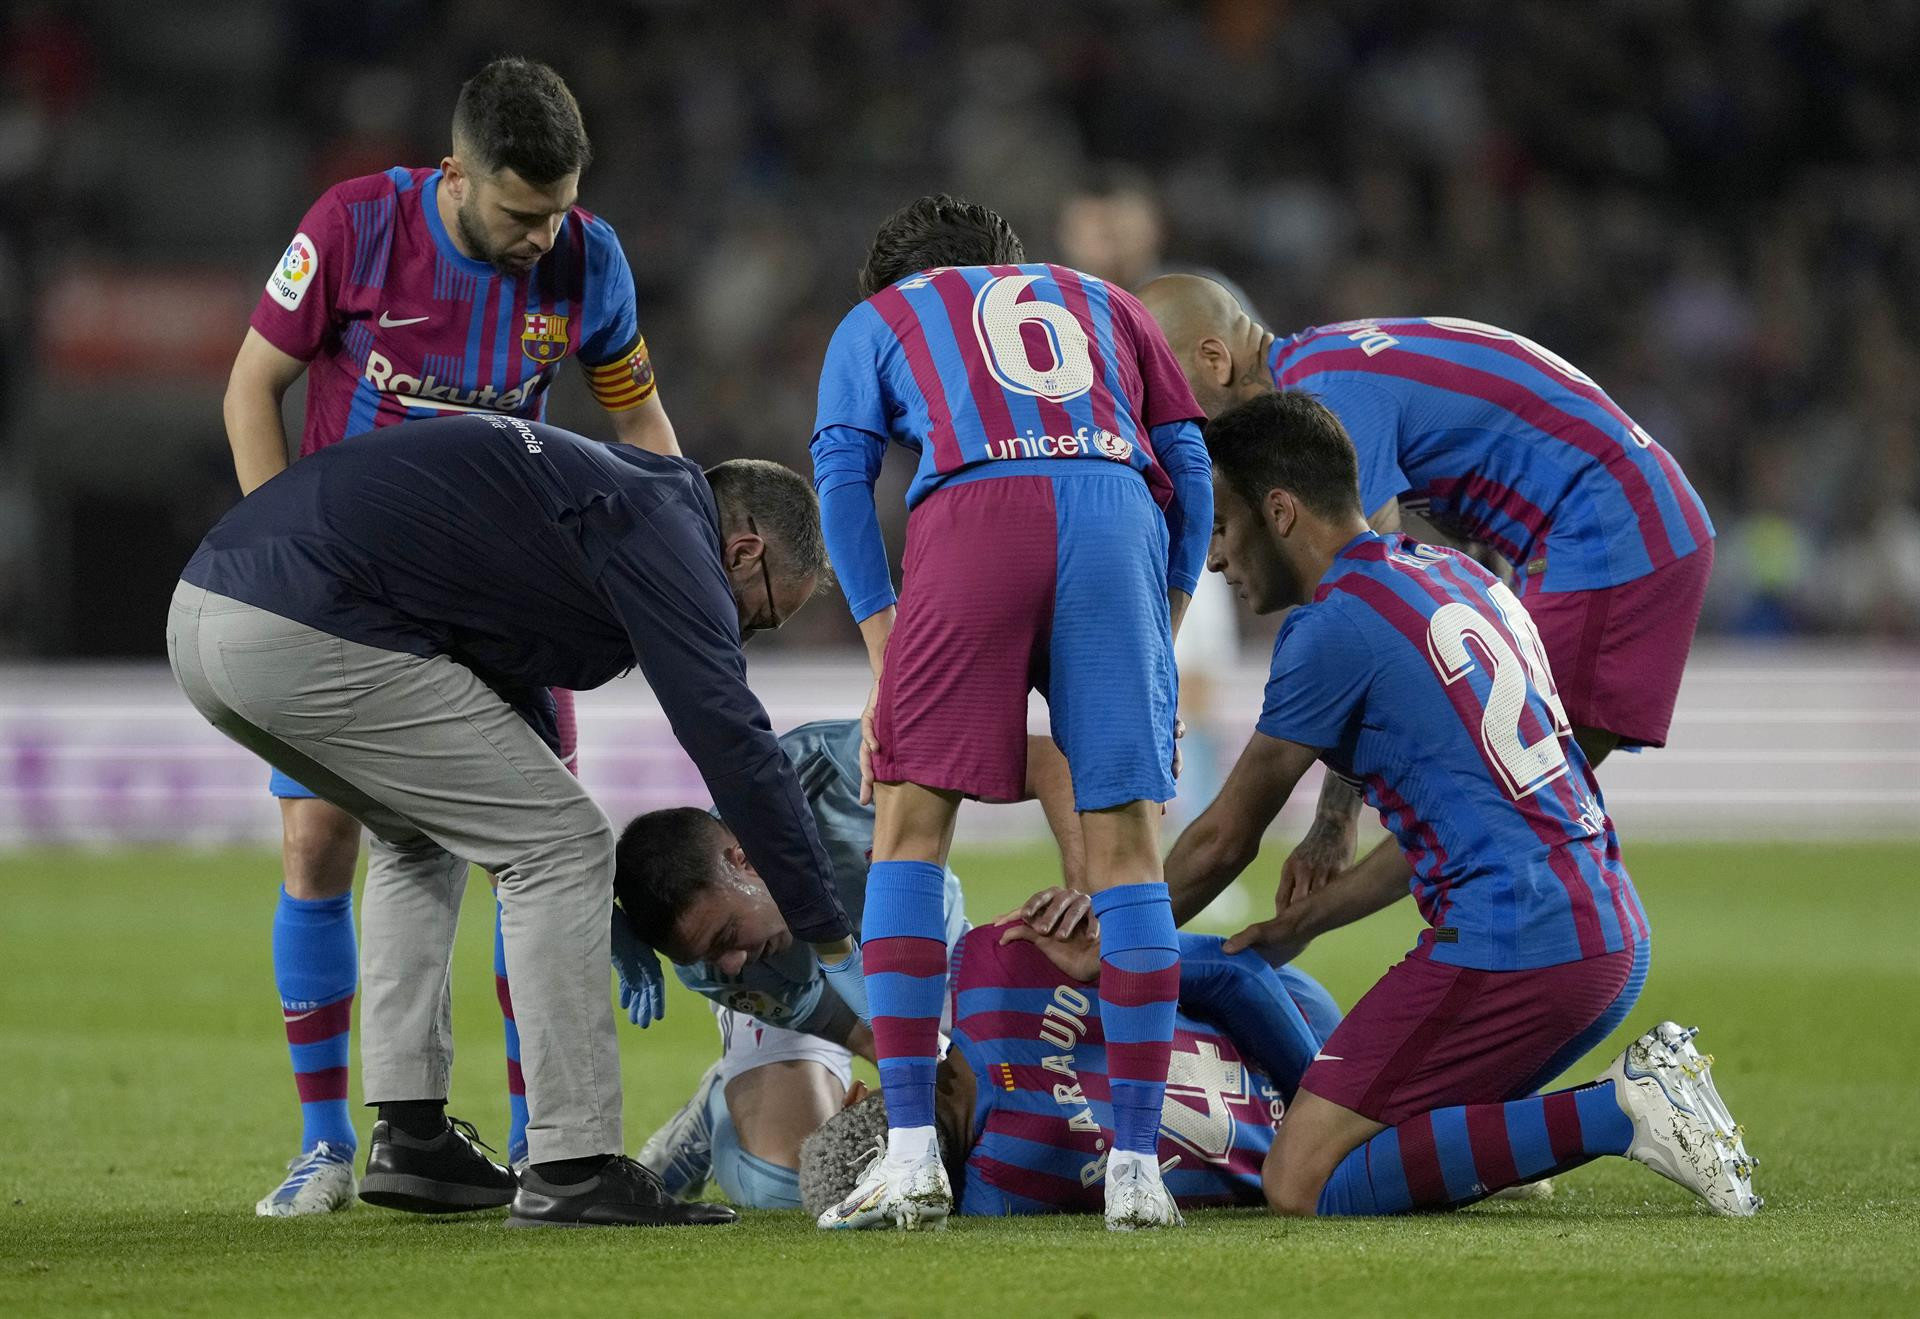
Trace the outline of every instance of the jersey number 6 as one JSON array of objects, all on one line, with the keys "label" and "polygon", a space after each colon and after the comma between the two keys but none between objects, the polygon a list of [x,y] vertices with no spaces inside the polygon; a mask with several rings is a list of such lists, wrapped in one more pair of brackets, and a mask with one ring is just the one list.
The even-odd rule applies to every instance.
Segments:
[{"label": "jersey number 6", "polygon": [[[993,277],[981,286],[974,299],[971,318],[978,345],[996,382],[1010,392],[1062,402],[1090,391],[1096,376],[1086,329],[1064,305],[1037,299],[1021,302],[1019,297],[1042,276],[1021,274]],[[1043,350],[1051,360],[1046,366],[1034,366],[1029,346]]]}]

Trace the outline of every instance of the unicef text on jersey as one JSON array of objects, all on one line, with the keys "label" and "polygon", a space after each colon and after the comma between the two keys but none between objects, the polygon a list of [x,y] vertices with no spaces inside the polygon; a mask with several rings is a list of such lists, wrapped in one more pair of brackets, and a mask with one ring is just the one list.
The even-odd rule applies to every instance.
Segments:
[{"label": "unicef text on jersey", "polygon": [[1071,434],[1055,436],[1028,432],[1024,435],[986,443],[985,456],[990,460],[1033,458],[1056,458],[1101,457],[1122,463],[1130,462],[1135,447],[1124,438],[1103,428],[1082,426]]}]

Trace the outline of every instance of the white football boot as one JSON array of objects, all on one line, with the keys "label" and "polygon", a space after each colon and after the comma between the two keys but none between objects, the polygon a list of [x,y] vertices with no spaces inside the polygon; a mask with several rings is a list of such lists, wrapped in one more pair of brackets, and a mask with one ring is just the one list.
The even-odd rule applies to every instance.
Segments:
[{"label": "white football boot", "polygon": [[1613,1082],[1617,1100],[1631,1121],[1634,1135],[1627,1156],[1694,1192],[1715,1212],[1724,1216],[1751,1217],[1763,1203],[1739,1169],[1732,1146],[1718,1139],[1713,1120],[1679,1053],[1665,1045],[1657,1032],[1647,1032],[1630,1045],[1599,1080]]},{"label": "white football boot", "polygon": [[1678,1057],[1694,1088],[1721,1144],[1731,1147],[1739,1176],[1750,1181],[1759,1160],[1748,1153],[1744,1143],[1744,1127],[1736,1122],[1718,1093],[1711,1074],[1714,1055],[1700,1053],[1692,1042],[1698,1031],[1697,1027],[1680,1027],[1676,1022],[1666,1021],[1655,1027],[1654,1033],[1666,1047]]},{"label": "white football boot", "polygon": [[1160,1168],[1152,1159],[1144,1157],[1125,1158],[1116,1162],[1110,1155],[1105,1178],[1105,1220],[1108,1231],[1128,1231],[1183,1226],[1184,1220],[1162,1178]]},{"label": "white football boot", "polygon": [[330,1143],[322,1141],[289,1163],[287,1176],[273,1191],[256,1203],[256,1215],[263,1217],[289,1217],[325,1214],[349,1208],[355,1200],[356,1185],[352,1170],[352,1151],[338,1151]]},{"label": "white football boot", "polygon": [[904,1230],[944,1230],[952,1210],[952,1194],[948,1175],[936,1149],[919,1160],[897,1163],[889,1159],[884,1150],[877,1150],[864,1169],[854,1190],[844,1200],[822,1213],[816,1221],[821,1229],[854,1230],[894,1227]]},{"label": "white football boot", "polygon": [[634,1159],[654,1173],[672,1199],[687,1201],[696,1198],[710,1179],[712,1167],[712,1126],[709,1114],[709,1103],[720,1076],[720,1062],[713,1063],[703,1075],[691,1098],[648,1138]]}]

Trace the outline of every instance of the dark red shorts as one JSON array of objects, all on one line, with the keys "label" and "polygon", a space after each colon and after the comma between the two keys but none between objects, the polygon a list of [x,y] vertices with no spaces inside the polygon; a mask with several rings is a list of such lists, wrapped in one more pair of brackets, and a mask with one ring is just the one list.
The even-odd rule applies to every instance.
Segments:
[{"label": "dark red shorts", "polygon": [[1166,524],[1146,485],[1131,468],[1103,462],[1053,475],[1003,475],[943,486],[922,499],[909,517],[898,617],[888,642],[875,715],[874,777],[881,782],[909,782],[989,801],[1018,801],[1026,795],[1028,700],[1033,689],[1047,697],[1051,733],[1070,765],[1077,810],[1097,810],[1133,801],[1165,801],[1175,792],[1171,772],[1177,690],[1166,594]]},{"label": "dark red shorts", "polygon": [[1533,1092],[1602,1041],[1627,1014],[1645,978],[1647,945],[1640,948],[1538,969],[1500,972],[1461,968],[1411,956],[1398,963],[1356,1003],[1320,1049],[1300,1085],[1313,1094],[1389,1126],[1421,1113],[1456,1105],[1504,1102]]},{"label": "dark red shorts", "polygon": [[1613,587],[1582,591],[1522,593],[1522,599],[1542,639],[1555,681],[1571,724],[1616,734],[1623,745],[1664,746],[1712,567],[1713,543],[1708,541],[1692,553],[1639,579]]}]

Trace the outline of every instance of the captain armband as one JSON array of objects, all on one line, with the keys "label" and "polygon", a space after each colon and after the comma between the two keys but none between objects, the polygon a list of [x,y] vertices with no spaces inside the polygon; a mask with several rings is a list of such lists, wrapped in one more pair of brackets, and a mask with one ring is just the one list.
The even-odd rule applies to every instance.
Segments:
[{"label": "captain armband", "polygon": [[590,389],[597,401],[609,412],[620,412],[639,406],[655,393],[657,384],[644,336],[637,336],[630,349],[607,363],[585,367]]}]

